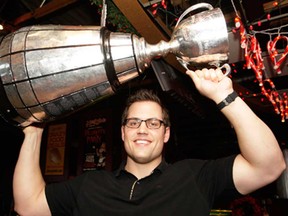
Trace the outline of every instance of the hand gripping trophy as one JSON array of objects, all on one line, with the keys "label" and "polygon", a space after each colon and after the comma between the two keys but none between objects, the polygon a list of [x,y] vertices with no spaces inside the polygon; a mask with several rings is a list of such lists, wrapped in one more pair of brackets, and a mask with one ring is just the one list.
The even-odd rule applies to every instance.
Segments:
[{"label": "hand gripping trophy", "polygon": [[[21,127],[25,127],[33,123],[51,121],[74,112],[98,101],[116,92],[118,87],[138,76],[149,66],[153,58],[165,56],[169,53],[173,53],[177,59],[186,69],[190,66],[205,67],[211,65],[219,66],[227,61],[229,52],[227,27],[223,14],[219,8],[214,8],[208,3],[199,3],[188,8],[180,17],[175,27],[169,42],[162,41],[154,45],[146,43],[144,38],[131,33],[111,32],[103,26],[75,26],[45,25],[24,27],[2,38],[0,45],[0,115],[3,119],[12,124]],[[220,67],[225,67],[227,75],[231,69],[227,63]],[[199,9],[203,10],[185,18],[187,14]]]}]

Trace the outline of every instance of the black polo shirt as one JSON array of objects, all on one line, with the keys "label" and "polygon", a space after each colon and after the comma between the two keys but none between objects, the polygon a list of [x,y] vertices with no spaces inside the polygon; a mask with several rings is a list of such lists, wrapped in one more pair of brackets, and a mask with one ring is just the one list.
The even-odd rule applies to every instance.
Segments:
[{"label": "black polo shirt", "polygon": [[190,159],[179,161],[172,165],[168,164],[164,161],[148,176],[142,179],[138,179],[133,175],[124,170],[124,163],[116,172],[110,172],[103,170],[87,172],[69,181],[46,185],[46,195],[49,206],[53,215],[112,216],[158,216],[179,215],[184,216],[188,215],[203,216],[208,216],[211,208],[216,197],[222,193],[225,189],[235,189],[232,178],[232,169],[235,156],[209,161]]}]

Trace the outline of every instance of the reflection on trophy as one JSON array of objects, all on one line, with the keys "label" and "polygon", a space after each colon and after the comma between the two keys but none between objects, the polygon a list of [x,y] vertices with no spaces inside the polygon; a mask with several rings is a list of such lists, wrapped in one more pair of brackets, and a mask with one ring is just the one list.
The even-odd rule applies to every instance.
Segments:
[{"label": "reflection on trophy", "polygon": [[205,9],[200,12],[183,19],[186,14],[182,14],[174,30],[169,42],[160,41],[157,45],[146,44],[145,39],[129,33],[111,32],[102,26],[69,26],[49,25],[24,27],[4,37],[0,45],[0,73],[1,77],[0,90],[0,116],[10,123],[22,127],[38,122],[50,121],[69,114],[98,101],[114,93],[124,83],[138,76],[148,67],[153,58],[165,56],[169,53],[173,53],[184,67],[193,66],[205,67],[209,65],[218,65],[228,60],[228,35],[224,17],[220,9],[205,3],[200,3],[191,7],[187,13],[199,9]]}]

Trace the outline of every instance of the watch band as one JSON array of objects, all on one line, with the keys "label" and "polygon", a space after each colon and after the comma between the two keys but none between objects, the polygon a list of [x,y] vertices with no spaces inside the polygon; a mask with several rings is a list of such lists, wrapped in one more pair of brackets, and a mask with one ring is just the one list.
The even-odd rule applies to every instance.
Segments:
[{"label": "watch band", "polygon": [[238,96],[238,95],[234,90],[232,93],[227,96],[224,100],[217,104],[218,109],[220,110],[224,108],[226,106],[227,106],[235,100]]}]

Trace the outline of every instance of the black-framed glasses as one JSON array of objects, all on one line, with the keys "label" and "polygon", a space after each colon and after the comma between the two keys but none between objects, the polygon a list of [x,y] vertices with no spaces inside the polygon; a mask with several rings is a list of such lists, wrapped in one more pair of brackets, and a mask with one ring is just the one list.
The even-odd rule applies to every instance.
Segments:
[{"label": "black-framed glasses", "polygon": [[145,123],[147,127],[147,128],[152,129],[159,129],[163,123],[165,125],[163,121],[156,118],[151,118],[144,120],[137,118],[129,118],[125,120],[124,125],[130,128],[135,128],[133,129],[139,128],[142,122],[146,122]]}]

